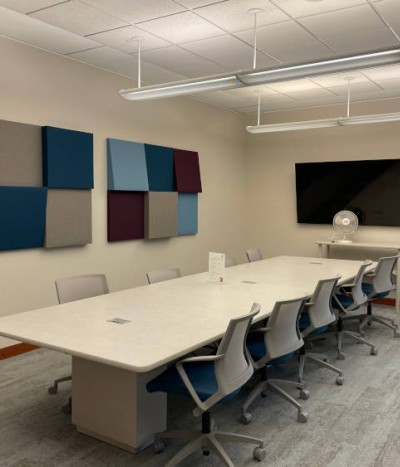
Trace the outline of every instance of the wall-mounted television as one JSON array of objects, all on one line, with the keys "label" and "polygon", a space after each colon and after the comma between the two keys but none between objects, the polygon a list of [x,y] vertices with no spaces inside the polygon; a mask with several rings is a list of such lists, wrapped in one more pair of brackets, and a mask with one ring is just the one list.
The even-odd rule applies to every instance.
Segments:
[{"label": "wall-mounted television", "polygon": [[353,211],[357,216],[361,225],[380,226],[400,226],[400,159],[381,159],[379,160],[369,160],[330,162],[302,163],[295,163],[296,179],[297,211],[297,222],[311,224],[331,224],[334,216],[337,212],[344,209]]}]

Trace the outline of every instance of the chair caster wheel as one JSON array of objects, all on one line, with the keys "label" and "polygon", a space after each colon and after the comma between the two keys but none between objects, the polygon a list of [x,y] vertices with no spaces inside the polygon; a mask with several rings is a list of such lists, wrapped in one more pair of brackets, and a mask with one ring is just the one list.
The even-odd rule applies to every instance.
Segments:
[{"label": "chair caster wheel", "polygon": [[371,347],[370,355],[378,355],[378,349],[373,347],[372,349]]},{"label": "chair caster wheel", "polygon": [[345,378],[341,375],[339,376],[337,376],[336,380],[336,384],[339,385],[343,385],[344,379]]},{"label": "chair caster wheel", "polygon": [[341,353],[338,353],[337,359],[340,360],[345,360],[345,354],[344,354],[340,352]]},{"label": "chair caster wheel", "polygon": [[310,393],[308,389],[301,389],[299,394],[299,398],[303,400],[307,400],[309,397]]},{"label": "chair caster wheel", "polygon": [[210,455],[210,451],[206,449],[204,449],[202,450],[203,456],[208,456]]},{"label": "chair caster wheel", "polygon": [[156,440],[154,443],[154,451],[157,455],[158,454],[162,452],[163,452],[164,448],[164,442],[160,440]]},{"label": "chair caster wheel", "polygon": [[394,338],[400,338],[400,333],[397,329],[395,332],[394,330]]},{"label": "chair caster wheel", "polygon": [[323,361],[323,362],[330,363],[330,360],[328,358],[324,358]]},{"label": "chair caster wheel", "polygon": [[252,416],[251,413],[247,412],[243,413],[242,413],[240,418],[240,422],[245,425],[249,424],[252,420]]},{"label": "chair caster wheel", "polygon": [[262,448],[258,447],[255,447],[253,451],[253,458],[259,461],[261,461],[265,459],[266,455],[266,450]]},{"label": "chair caster wheel", "polygon": [[51,394],[56,394],[58,392],[58,388],[53,386],[52,386],[48,388],[48,393]]},{"label": "chair caster wheel", "polygon": [[261,393],[261,397],[265,398],[266,396],[267,398],[267,394],[268,394],[266,390]]},{"label": "chair caster wheel", "polygon": [[305,411],[299,411],[297,418],[297,421],[300,423],[306,423],[308,419],[309,413]]}]

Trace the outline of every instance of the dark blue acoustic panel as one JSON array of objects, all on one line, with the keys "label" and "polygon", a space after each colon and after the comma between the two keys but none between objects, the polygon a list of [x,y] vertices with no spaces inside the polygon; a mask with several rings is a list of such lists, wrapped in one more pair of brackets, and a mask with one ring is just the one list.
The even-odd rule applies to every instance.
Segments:
[{"label": "dark blue acoustic panel", "polygon": [[0,251],[19,249],[43,247],[44,243],[47,193],[47,189],[42,187],[0,187]]},{"label": "dark blue acoustic panel", "polygon": [[145,144],[146,161],[149,186],[149,191],[160,191],[165,192],[174,191],[174,164],[173,149],[171,148],[147,144]]},{"label": "dark blue acoustic panel", "polygon": [[43,158],[43,177],[44,185],[50,188],[77,189],[91,189],[94,187],[93,176],[93,134],[47,126],[42,128]]}]

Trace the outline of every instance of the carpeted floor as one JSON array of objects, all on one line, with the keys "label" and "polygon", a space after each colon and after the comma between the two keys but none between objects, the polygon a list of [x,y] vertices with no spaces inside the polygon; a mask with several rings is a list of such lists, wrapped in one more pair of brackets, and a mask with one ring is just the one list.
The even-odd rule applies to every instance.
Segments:
[{"label": "carpeted floor", "polygon": [[[252,459],[252,446],[227,444],[227,450],[236,466],[265,465],[277,467],[289,466],[326,467],[382,467],[400,466],[400,339],[394,339],[391,330],[376,324],[367,329],[366,337],[378,345],[378,356],[369,356],[369,348],[347,341],[344,349],[346,361],[336,361],[332,339],[315,345],[315,351],[327,349],[333,363],[343,369],[345,377],[344,386],[336,386],[334,374],[309,364],[304,373],[312,396],[302,403],[310,415],[307,425],[296,422],[296,410],[273,393],[258,399],[250,409],[253,414],[253,422],[245,427],[238,422],[241,404],[249,389],[244,389],[238,397],[216,407],[214,414],[219,429],[239,432],[266,438],[267,459],[260,464]],[[42,349],[0,362],[0,467],[112,467],[139,466],[152,467],[164,465],[183,443],[175,440],[167,442],[163,453],[155,455],[151,447],[136,455],[118,449],[77,432],[70,422],[70,417],[61,411],[69,396],[70,383],[61,384],[58,395],[48,395],[47,389],[54,379],[70,373],[70,358],[66,355]],[[169,398],[169,428],[186,428],[200,426],[192,414],[193,402],[182,398]],[[187,459],[181,466],[218,466],[221,462],[213,455],[204,458],[200,451]],[[273,371],[280,377],[295,377],[298,362],[294,361]],[[394,309],[375,306],[375,310],[395,316]]]}]

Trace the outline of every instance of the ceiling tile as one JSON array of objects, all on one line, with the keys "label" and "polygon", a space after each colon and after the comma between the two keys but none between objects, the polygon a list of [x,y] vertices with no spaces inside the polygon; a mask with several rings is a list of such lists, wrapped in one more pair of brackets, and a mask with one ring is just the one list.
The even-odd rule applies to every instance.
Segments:
[{"label": "ceiling tile", "polygon": [[230,1],[231,0],[173,0],[177,3],[187,8],[194,9],[209,5],[215,4],[218,3],[222,3]]},{"label": "ceiling tile", "polygon": [[368,31],[383,28],[384,24],[378,16],[369,5],[365,5],[332,12],[321,14],[300,19],[300,23],[319,38],[324,39],[331,36],[336,36],[344,34],[354,34],[355,30],[362,32],[366,36]]},{"label": "ceiling tile", "polygon": [[140,27],[149,32],[161,38],[177,44],[207,38],[224,34],[224,31],[189,11],[158,19],[146,22],[140,24]]},{"label": "ceiling tile", "polygon": [[0,6],[2,6],[21,13],[28,13],[60,3],[64,2],[66,0],[0,0]]},{"label": "ceiling tile", "polygon": [[248,13],[248,10],[254,8],[261,8],[264,10],[257,15],[257,22],[258,26],[281,22],[288,20],[288,16],[269,2],[262,0],[230,0],[229,2],[217,3],[213,5],[206,6],[203,8],[196,9],[196,13],[211,22],[230,32],[238,31],[248,29],[253,29],[254,25],[254,15]]},{"label": "ceiling tile", "polygon": [[215,74],[226,73],[225,69],[207,60],[201,58],[187,51],[175,46],[170,46],[170,47],[143,52],[142,56],[143,60],[147,61],[156,65],[173,71],[188,77],[193,77],[206,76]]},{"label": "ceiling tile", "polygon": [[[293,21],[285,21],[287,22],[261,27],[257,30],[257,45],[258,49],[265,51],[283,49],[287,47],[291,47],[295,44],[298,46],[304,46],[313,45],[316,43],[316,39],[302,27]],[[251,45],[253,44],[253,30],[248,30],[235,33],[234,35]]]},{"label": "ceiling tile", "polygon": [[33,13],[30,16],[39,20],[81,35],[88,35],[119,27],[126,26],[127,24],[88,5],[79,0],[71,0],[71,1],[53,6]]},{"label": "ceiling tile", "polygon": [[341,54],[350,54],[354,52],[358,52],[381,49],[398,45],[398,42],[393,34],[386,28],[377,29],[366,31],[362,29],[358,29],[350,34],[341,34],[332,36],[328,36],[324,39],[326,44]]},{"label": "ceiling tile", "polygon": [[[230,35],[225,35],[188,43],[181,44],[182,47],[205,58],[218,63],[230,70],[235,70],[252,68],[253,64],[253,48],[237,38]],[[261,53],[257,53],[257,66],[272,66],[278,63]]]},{"label": "ceiling tile", "polygon": [[142,60],[141,67],[142,81],[146,83],[152,84],[156,84],[182,80],[187,79],[187,76],[182,75]]},{"label": "ceiling tile", "polygon": [[321,86],[312,81],[308,79],[300,79],[298,80],[288,81],[277,83],[268,84],[269,88],[277,92],[283,93],[303,91],[310,90],[320,90]]},{"label": "ceiling tile", "polygon": [[348,71],[350,72],[345,72],[325,75],[312,77],[311,80],[321,86],[326,87],[340,86],[345,85],[347,86],[348,82],[348,78],[352,78],[351,83],[352,85],[364,82],[364,83],[369,81],[361,72],[357,71]]},{"label": "ceiling tile", "polygon": [[56,53],[65,54],[98,47],[97,43],[69,32],[41,22],[30,17],[2,7],[0,7],[0,35],[24,42]]},{"label": "ceiling tile", "polygon": [[283,47],[268,49],[268,53],[281,63],[291,63],[313,61],[328,58],[335,55],[333,51],[318,40],[315,39],[306,45],[308,46],[301,45],[297,45],[295,41],[294,41],[292,46]]},{"label": "ceiling tile", "polygon": [[96,34],[90,35],[90,39],[113,48],[129,53],[133,53],[138,51],[138,41],[128,40],[132,38],[140,38],[141,48],[142,51],[152,49],[164,47],[170,45],[169,43],[154,36],[153,35],[134,26],[127,26]]},{"label": "ceiling tile", "polygon": [[82,0],[88,4],[120,19],[129,23],[137,23],[150,20],[177,13],[185,10],[185,8],[172,0],[91,0]]},{"label": "ceiling tile", "polygon": [[126,76],[135,77],[137,76],[137,61],[136,57],[127,54],[107,47],[101,47],[96,49],[70,54],[69,56],[83,62],[95,65],[115,72]]},{"label": "ceiling tile", "polygon": [[382,0],[374,5],[377,10],[384,18],[389,24],[393,23],[400,24],[400,2],[397,0]]},{"label": "ceiling tile", "polygon": [[311,2],[313,1],[285,0],[272,0],[274,4],[278,6],[293,18],[298,18],[306,16],[338,10],[358,5],[365,5],[368,0],[328,0]]},{"label": "ceiling tile", "polygon": [[[352,82],[350,90],[351,92],[351,99],[356,96],[360,96],[369,93],[379,91],[381,90],[378,85],[377,85],[372,82],[367,80],[362,82]],[[328,87],[329,90],[337,95],[343,96],[347,97],[348,91],[348,83],[340,83],[342,84]]]},{"label": "ceiling tile", "polygon": [[378,80],[376,80],[376,83],[385,90],[391,90],[396,91],[397,89],[397,97],[400,97],[399,88],[400,90],[400,77],[396,79]]},{"label": "ceiling tile", "polygon": [[380,67],[361,70],[361,73],[366,76],[370,79],[374,81],[394,79],[400,78],[400,65],[389,65],[391,66]]},{"label": "ceiling tile", "polygon": [[279,93],[270,88],[266,85],[261,85],[259,86],[251,86],[243,87],[227,91],[226,92],[227,94],[231,94],[235,96],[247,98],[254,98],[258,99],[259,92],[262,97],[268,97],[274,95],[276,96]]},{"label": "ceiling tile", "polygon": [[229,109],[236,107],[246,106],[248,103],[247,99],[238,97],[239,96],[233,96],[221,91],[214,91],[216,92],[198,94],[193,96],[194,99],[203,102],[212,104],[222,108]]}]

